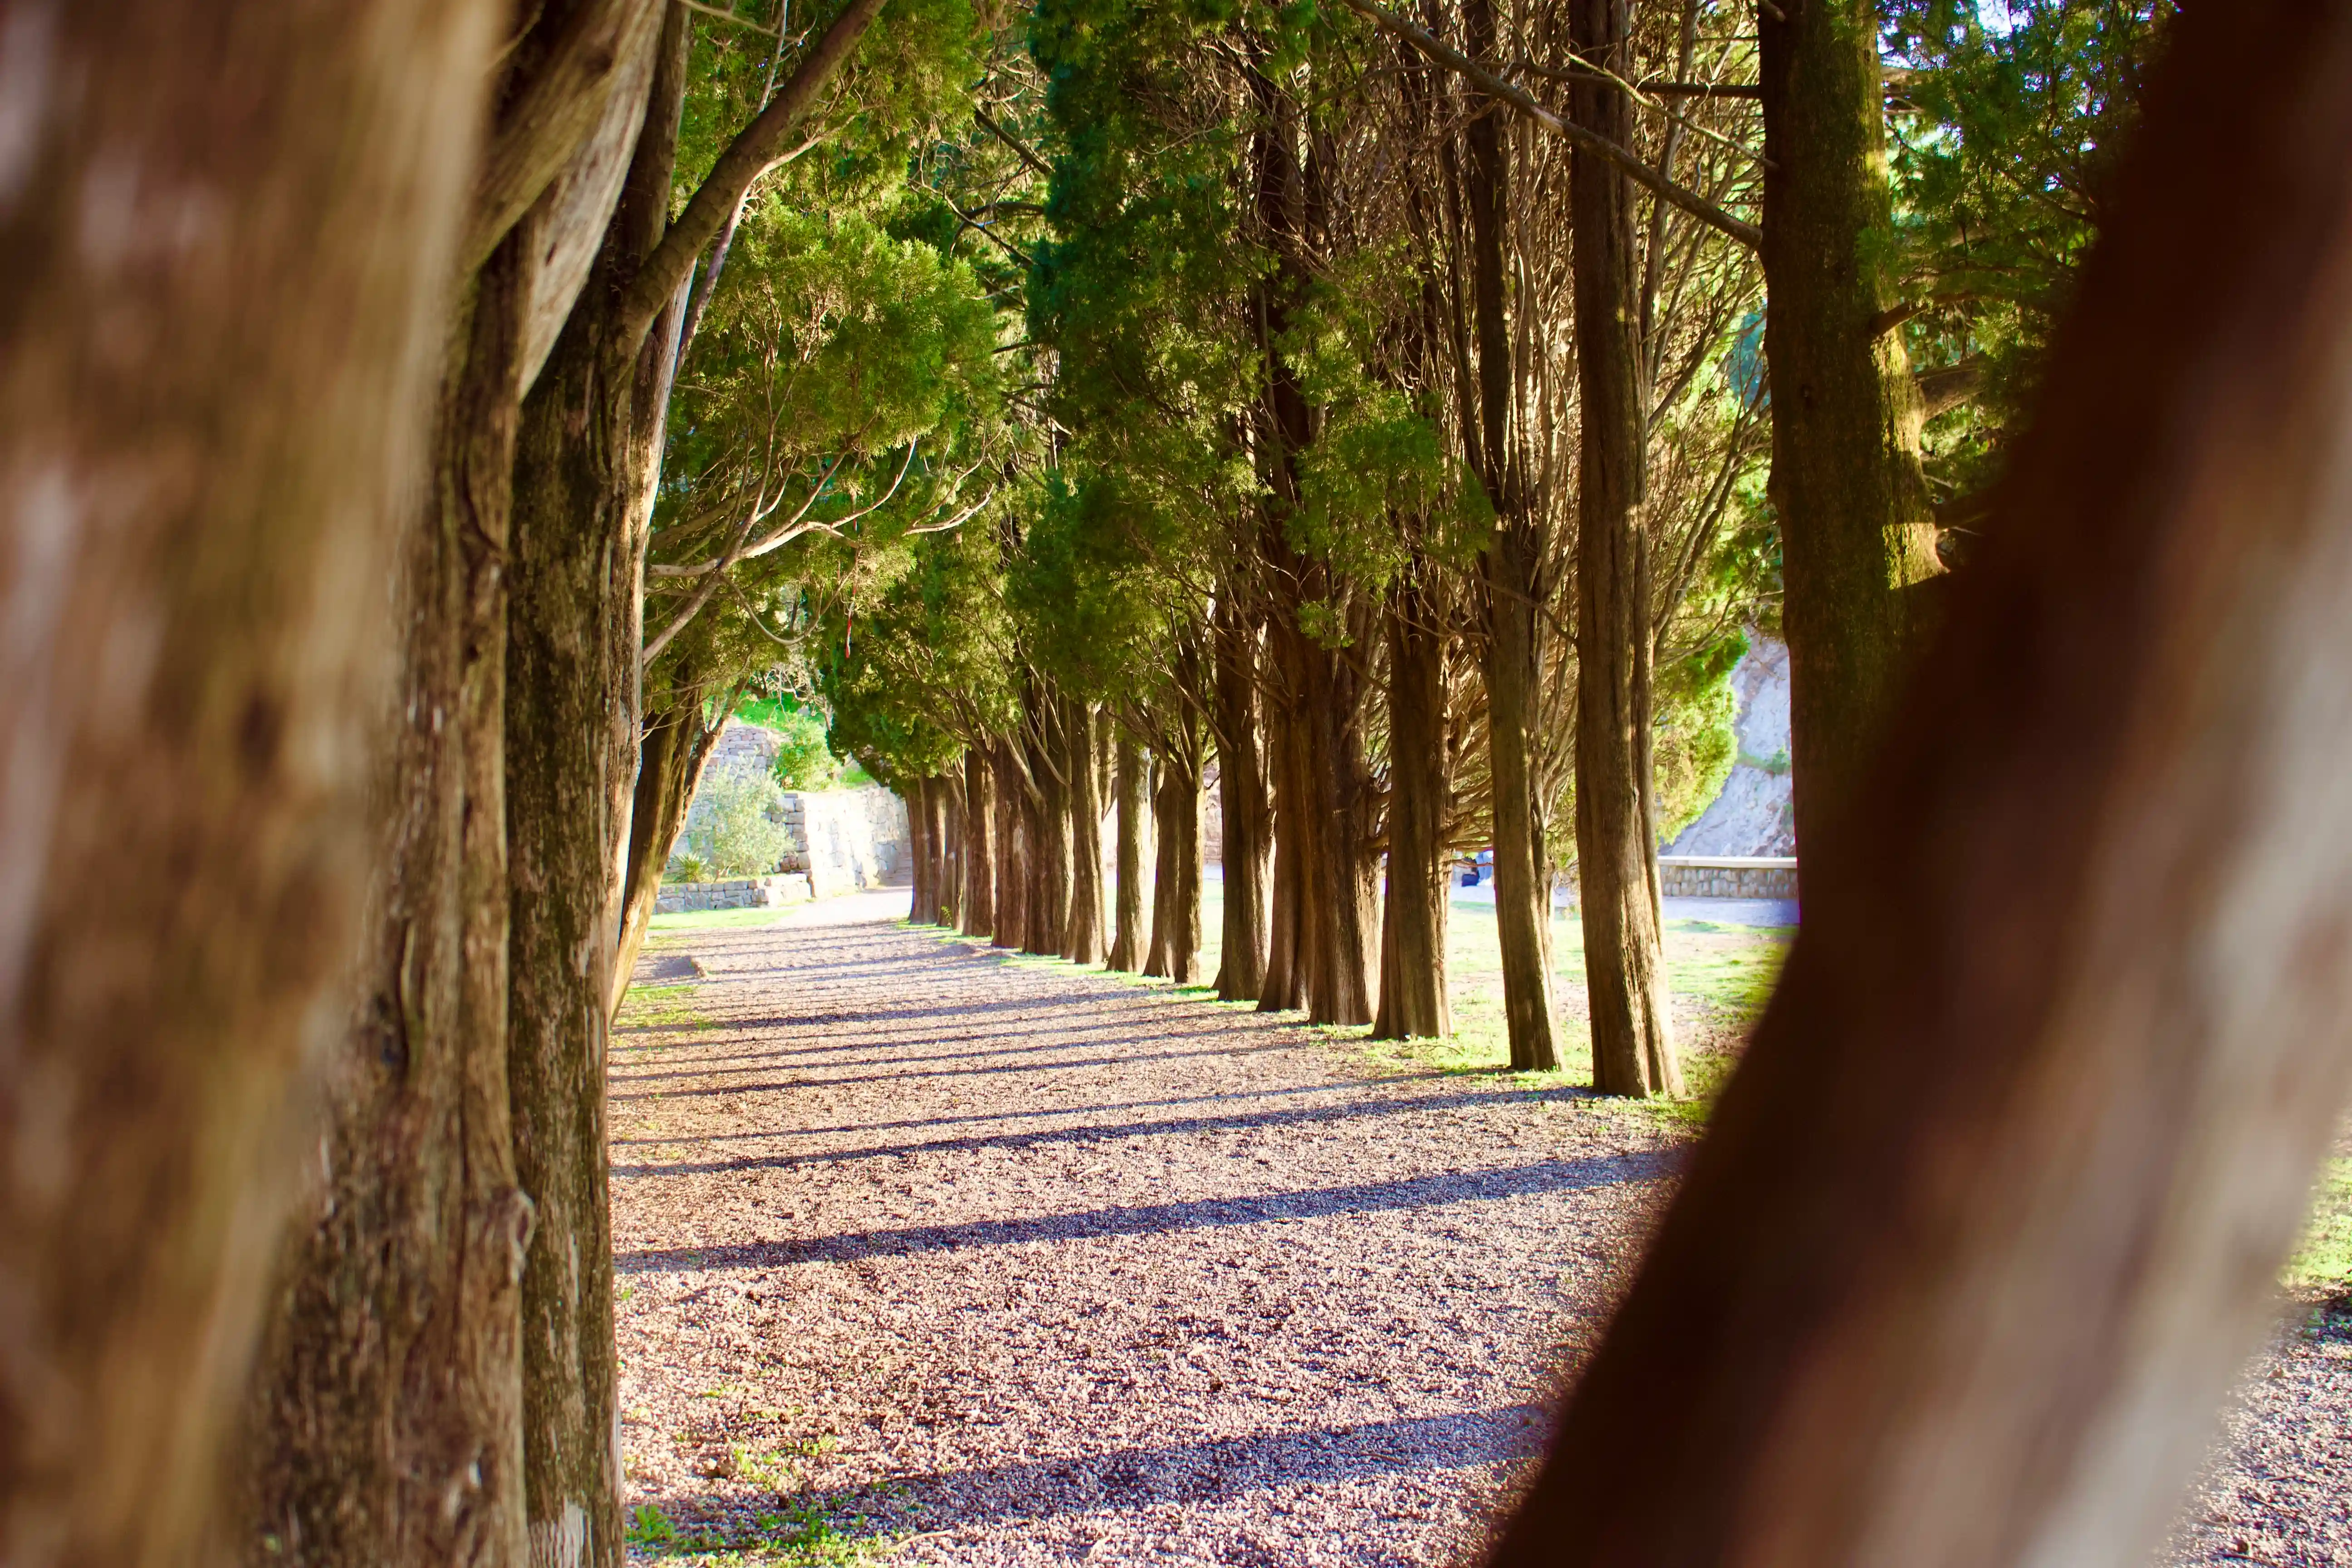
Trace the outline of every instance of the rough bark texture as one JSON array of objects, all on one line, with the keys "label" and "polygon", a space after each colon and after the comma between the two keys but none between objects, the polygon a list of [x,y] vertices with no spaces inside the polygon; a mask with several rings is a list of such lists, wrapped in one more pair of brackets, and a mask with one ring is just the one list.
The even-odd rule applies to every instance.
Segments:
[{"label": "rough bark texture", "polygon": [[994,931],[995,838],[996,794],[993,776],[985,749],[976,744],[966,752],[964,760],[963,834],[962,847],[963,890],[959,910],[958,929],[966,934],[987,936]]},{"label": "rough bark texture", "polygon": [[1895,253],[1884,160],[1885,129],[1876,8],[1869,0],[1810,0],[1759,14],[1765,144],[1763,262],[1771,305],[1764,336],[1774,431],[1769,490],[1780,522],[1785,588],[1783,624],[1790,655],[1791,752],[1798,846],[1801,848],[1826,832],[1871,754],[1878,725],[1914,642],[1915,586],[1938,571],[1932,516],[1918,451],[1923,409],[1899,332],[1878,330],[1877,318],[1897,300],[1882,266]]},{"label": "rough bark texture", "polygon": [[1258,635],[1230,587],[1217,606],[1214,626],[1215,732],[1223,829],[1223,900],[1221,966],[1214,984],[1221,1000],[1251,1000],[1259,996],[1266,971],[1268,937],[1267,880],[1272,843],[1272,808],[1259,733],[1257,679]]},{"label": "rough bark texture", "polygon": [[664,8],[657,0],[562,0],[540,9],[537,19],[506,60],[506,79],[481,160],[458,261],[467,273],[481,266],[527,211],[530,210],[592,135],[615,91],[625,86],[658,28]]},{"label": "rough bark texture", "polygon": [[908,817],[911,881],[908,921],[919,925],[936,922],[936,867],[933,860],[934,826],[931,808],[930,780],[919,777],[908,780],[899,792]]},{"label": "rough bark texture", "polygon": [[[1515,1069],[1549,1069],[1559,1065],[1549,972],[1550,881],[1544,842],[1546,816],[1536,771],[1539,679],[1537,599],[1541,542],[1512,471],[1511,329],[1507,312],[1504,254],[1510,203],[1499,104],[1492,102],[1465,130],[1474,329],[1477,350],[1477,438],[1473,458],[1496,514],[1495,539],[1481,561],[1490,605],[1486,659],[1496,910],[1510,1061]],[[1471,55],[1490,58],[1496,43],[1492,0],[1466,0],[1463,15]]]},{"label": "rough bark texture", "polygon": [[933,924],[954,927],[964,907],[964,790],[959,770],[939,774],[939,918]]},{"label": "rough bark texture", "polygon": [[[1680,1092],[1662,952],[1649,773],[1652,709],[1650,595],[1643,516],[1645,435],[1636,342],[1633,185],[1618,167],[1580,148],[1571,154],[1572,268],[1580,411],[1577,599],[1576,841],[1595,1087],[1604,1093],[1643,1097]],[[1633,72],[1625,0],[1570,0],[1570,35],[1580,56],[1623,77]],[[1612,80],[1579,79],[1570,95],[1577,122],[1622,146],[1632,142],[1631,101]]]},{"label": "rough bark texture", "polygon": [[1019,948],[1026,933],[1029,879],[1024,828],[1026,784],[1012,741],[1001,738],[992,743],[990,752],[995,808],[994,920],[992,943],[1000,948]]},{"label": "rough bark texture", "polygon": [[1100,836],[1101,809],[1094,764],[1097,717],[1088,704],[1073,699],[1065,704],[1065,768],[1069,780],[1069,812],[1071,826],[1071,899],[1062,956],[1075,963],[1090,965],[1102,962],[1105,940],[1105,910]]},{"label": "rough bark texture", "polygon": [[533,1206],[516,1184],[507,1078],[504,980],[507,906],[503,815],[504,556],[519,394],[529,226],[493,256],[460,314],[437,405],[434,487],[408,533],[399,581],[399,719],[376,785],[377,868],[363,931],[356,1014],[322,1065],[319,1165],[279,1265],[252,1416],[243,1552],[250,1562],[320,1564],[512,1564],[524,1550],[519,1284]]},{"label": "rough bark texture", "polygon": [[1395,589],[1386,616],[1389,655],[1390,794],[1387,816],[1387,877],[1382,916],[1380,1001],[1373,1030],[1374,1037],[1445,1037],[1453,1032],[1444,963],[1448,900],[1444,823],[1448,790],[1443,687],[1444,633],[1433,624],[1416,576],[1408,575]]},{"label": "rough bark texture", "polygon": [[1152,926],[1144,973],[1187,984],[1195,981],[1201,939],[1201,785],[1198,766],[1179,756],[1162,754],[1158,770],[1153,804],[1157,851]]},{"label": "rough bark texture", "polygon": [[0,15],[0,75],[9,130],[0,163],[0,595],[8,606],[0,710],[9,780],[0,815],[0,1539],[11,1562],[167,1564],[194,1561],[210,1531],[226,1422],[238,1411],[298,1145],[288,1100],[300,1057],[347,1016],[336,983],[357,938],[368,837],[362,792],[384,708],[402,522],[415,517],[461,219],[495,18],[488,5],[380,1],[273,14],[135,0],[104,8],[18,0]]},{"label": "rough bark texture", "polygon": [[1850,816],[1809,846],[1806,921],[1773,1002],[1617,1320],[1575,1390],[1545,1473],[1499,1563],[2136,1565],[2150,1560],[2233,1377],[2272,1321],[2277,1274],[2352,1080],[2352,826],[2341,806],[2352,732],[2352,11],[2284,1],[2184,10],[2094,258],[1988,532]]},{"label": "rough bark texture", "polygon": [[1024,823],[1030,877],[1024,950],[1039,955],[1059,956],[1068,921],[1071,893],[1070,851],[1071,838],[1067,781],[1064,775],[1058,704],[1048,693],[1032,692],[1033,711],[1022,739],[1030,785],[1025,802]]},{"label": "rough bark texture", "polygon": [[[1372,1022],[1376,994],[1379,867],[1374,847],[1374,790],[1359,725],[1367,687],[1351,661],[1289,627],[1276,634],[1290,659],[1291,679],[1303,697],[1293,717],[1301,810],[1292,824],[1303,843],[1298,952],[1293,963],[1304,968],[1305,1005],[1315,1023],[1357,1025]],[[1370,639],[1370,626],[1352,626],[1356,647]]]},{"label": "rough bark texture", "polygon": [[1273,813],[1267,961],[1258,994],[1258,1012],[1291,1010],[1304,1005],[1307,942],[1302,940],[1306,839],[1294,826],[1308,810],[1295,724],[1278,693],[1269,693],[1266,709]]},{"label": "rough bark texture", "polygon": [[622,907],[621,889],[636,766],[641,554],[649,445],[658,437],[659,408],[640,408],[639,396],[667,391],[661,347],[623,321],[622,289],[661,234],[684,95],[684,13],[674,8],[665,22],[637,146],[593,273],[525,405],[517,451],[508,651],[508,817],[513,901],[509,1044],[519,1177],[539,1207],[524,1279],[525,1446],[531,1563],[603,1568],[624,1557],[619,1503],[604,1081]]},{"label": "rough bark texture", "polygon": [[1115,936],[1106,966],[1113,970],[1135,972],[1145,957],[1142,858],[1145,835],[1145,755],[1140,744],[1122,730],[1118,739],[1114,792],[1117,815]]}]

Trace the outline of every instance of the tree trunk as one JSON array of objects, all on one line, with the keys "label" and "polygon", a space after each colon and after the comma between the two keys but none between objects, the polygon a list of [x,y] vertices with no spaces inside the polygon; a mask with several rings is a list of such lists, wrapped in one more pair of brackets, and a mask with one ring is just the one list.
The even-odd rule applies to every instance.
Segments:
[{"label": "tree trunk", "polygon": [[1923,409],[1899,331],[1881,329],[1880,316],[1897,302],[1897,283],[1885,269],[1896,252],[1887,183],[1876,6],[1868,0],[1814,0],[1759,17],[1765,148],[1762,257],[1770,304],[1764,337],[1774,432],[1769,491],[1780,523],[1785,590],[1783,625],[1790,658],[1790,711],[1797,842],[1801,848],[1827,831],[1871,753],[1877,728],[1913,643],[1917,585],[1940,570],[1919,447]]},{"label": "tree trunk", "polygon": [[930,923],[954,929],[958,912],[964,908],[964,789],[956,770],[934,777],[934,786],[939,792],[939,912]]},{"label": "tree trunk", "polygon": [[629,821],[627,860],[623,889],[623,914],[614,968],[608,1012],[619,1009],[654,915],[665,867],[680,834],[709,755],[722,731],[725,721],[705,725],[699,689],[688,680],[688,694],[648,716],[641,742]]},{"label": "tree trunk", "polygon": [[[2093,258],[1991,522],[1851,813],[1809,846],[1806,921],[1778,991],[1616,1320],[1575,1390],[1547,1466],[1497,1563],[2138,1565],[2156,1554],[2243,1361],[2274,1331],[2278,1274],[2352,1082],[2352,825],[2341,805],[2352,740],[2352,531],[2344,521],[2352,454],[2352,11],[2262,3],[2182,10]],[[2211,156],[2212,127],[2231,127],[2230,156]]]},{"label": "tree trunk", "polygon": [[1302,934],[1308,900],[1303,888],[1308,847],[1305,825],[1307,814],[1296,721],[1286,703],[1268,703],[1268,735],[1272,766],[1273,805],[1268,957],[1258,996],[1258,1012],[1294,1010],[1306,1005],[1306,973],[1311,944]]},{"label": "tree trunk", "polygon": [[936,910],[932,900],[936,874],[932,853],[933,826],[929,779],[917,776],[906,782],[902,795],[908,825],[911,891],[908,921],[914,924],[933,923]]},{"label": "tree trunk", "polygon": [[635,778],[645,420],[659,416],[634,406],[655,344],[629,338],[622,293],[637,263],[659,239],[675,157],[685,68],[682,11],[666,19],[644,129],[596,268],[524,407],[517,451],[508,658],[508,821],[514,899],[511,942],[510,1068],[519,1177],[539,1209],[523,1283],[526,1463],[531,1561],[578,1568],[616,1568],[625,1557],[614,1435],[617,1415],[604,1077],[620,920],[619,886]]},{"label": "tree trunk", "polygon": [[1391,789],[1388,814],[1387,884],[1382,921],[1380,1000],[1373,1037],[1446,1037],[1452,1033],[1445,959],[1448,894],[1444,820],[1450,783],[1446,769],[1444,682],[1444,633],[1434,625],[1422,584],[1426,566],[1416,565],[1394,588],[1388,611]]},{"label": "tree trunk", "polygon": [[997,807],[997,795],[986,747],[976,743],[966,751],[964,758],[964,800],[962,852],[963,889],[959,910],[959,929],[967,935],[991,936],[995,929],[996,840],[993,829]]},{"label": "tree trunk", "polygon": [[1063,758],[1056,704],[1049,696],[1035,697],[1035,712],[1024,739],[1032,784],[1027,804],[1031,884],[1026,952],[1044,956],[1059,956],[1068,922],[1071,899],[1069,790],[1061,772]]},{"label": "tree trunk", "polygon": [[[1576,837],[1595,1086],[1601,1093],[1642,1097],[1681,1093],[1659,929],[1654,835],[1650,818],[1651,631],[1644,501],[1643,392],[1634,336],[1633,205],[1631,182],[1618,167],[1580,148],[1571,153],[1572,269],[1580,399],[1577,601]],[[1622,77],[1633,70],[1624,0],[1571,0],[1570,34],[1579,56]],[[1615,81],[1582,78],[1570,89],[1576,122],[1622,146],[1632,142],[1631,102]]]},{"label": "tree trunk", "polygon": [[1143,920],[1142,856],[1145,803],[1145,760],[1142,747],[1122,729],[1118,738],[1115,784],[1117,812],[1115,937],[1107,965],[1108,969],[1135,972],[1146,952]]},{"label": "tree trunk", "polygon": [[1172,753],[1160,754],[1153,802],[1157,851],[1152,931],[1145,973],[1188,984],[1195,981],[1202,931],[1201,903],[1201,788],[1198,769]]},{"label": "tree trunk", "polygon": [[1022,947],[1027,933],[1030,882],[1026,833],[1026,780],[1021,771],[1013,739],[1000,738],[992,743],[991,753],[996,816],[995,827],[997,856],[994,879],[995,915],[992,945],[1009,949]]},{"label": "tree trunk", "polygon": [[436,481],[399,573],[403,721],[377,783],[378,872],[366,921],[360,1005],[323,1073],[321,1163],[280,1264],[257,1380],[245,1552],[251,1560],[329,1564],[506,1564],[524,1547],[519,1282],[532,1205],[516,1185],[507,1076],[504,979],[507,907],[501,785],[504,610],[501,575],[519,398],[520,330],[534,230],[528,227],[493,254],[465,310],[438,403]]},{"label": "tree trunk", "polygon": [[[1372,820],[1373,788],[1359,728],[1363,685],[1347,658],[1298,635],[1297,640],[1307,698],[1300,718],[1307,785],[1305,909],[1301,930],[1311,943],[1307,980],[1309,1020],[1318,1024],[1364,1025],[1373,1021],[1377,983],[1379,876]],[[1370,626],[1354,626],[1358,645],[1369,639]]]},{"label": "tree trunk", "polygon": [[1257,999],[1265,982],[1268,939],[1267,879],[1272,842],[1272,808],[1257,728],[1257,633],[1229,588],[1217,605],[1214,625],[1216,734],[1223,832],[1223,900],[1221,966],[1214,984],[1221,1001]]},{"label": "tree trunk", "polygon": [[1105,915],[1100,836],[1101,811],[1094,764],[1096,720],[1091,707],[1074,698],[1065,704],[1065,765],[1070,783],[1068,813],[1071,826],[1071,898],[1062,956],[1087,966],[1099,963],[1103,957]]},{"label": "tree trunk", "polygon": [[[305,1051],[345,1013],[349,971],[380,984],[394,942],[383,879],[368,888],[370,770],[411,755],[416,736],[392,724],[389,651],[419,632],[391,618],[463,577],[411,531],[431,509],[432,410],[495,22],[488,7],[454,3],[301,7],[272,16],[132,0],[114,6],[13,5],[0,26],[12,132],[0,218],[0,495],[6,498],[0,723],[10,778],[0,831],[0,1263],[8,1300],[0,1353],[0,1533],[14,1562],[156,1563],[198,1561],[219,1543],[217,1497],[298,1161],[317,1144],[295,1110]],[[439,832],[417,824],[404,880],[436,884],[468,847],[449,838],[466,759],[443,748],[414,789]],[[458,1390],[399,1436],[420,1464],[440,1463],[444,1438],[481,1416],[488,1389]],[[463,926],[439,900],[416,945],[442,1000],[459,1005]],[[433,647],[445,728],[463,722],[461,653],[445,624]],[[460,1498],[448,1542],[499,1528],[499,1490]],[[387,1472],[372,1458],[357,1479],[380,1509]],[[429,586],[404,570],[420,556],[448,574]]]},{"label": "tree trunk", "polygon": [[[1511,332],[1507,312],[1505,238],[1509,218],[1508,180],[1501,141],[1502,107],[1489,100],[1489,110],[1472,121],[1464,132],[1469,153],[1466,182],[1473,255],[1472,286],[1478,376],[1476,467],[1496,513],[1496,535],[1481,562],[1488,594],[1489,633],[1486,649],[1489,760],[1493,802],[1495,892],[1510,1065],[1518,1071],[1559,1067],[1549,963],[1550,887],[1544,837],[1546,816],[1536,770],[1540,665],[1538,642],[1540,526],[1525,506],[1513,470]],[[1479,58],[1491,58],[1496,37],[1491,0],[1465,0],[1464,12],[1469,51]]]}]

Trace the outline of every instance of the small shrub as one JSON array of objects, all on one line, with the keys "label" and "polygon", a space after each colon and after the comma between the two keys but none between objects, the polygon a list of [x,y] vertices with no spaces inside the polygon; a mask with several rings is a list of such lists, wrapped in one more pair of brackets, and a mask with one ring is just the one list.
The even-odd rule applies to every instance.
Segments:
[{"label": "small shrub", "polygon": [[757,876],[771,872],[793,847],[782,821],[783,795],[772,777],[743,769],[707,774],[693,802],[672,866],[697,863],[708,875],[718,878]]},{"label": "small shrub", "polygon": [[795,792],[823,790],[833,786],[840,777],[843,766],[829,748],[827,729],[819,716],[804,710],[778,715],[768,726],[780,737],[780,749],[771,767],[772,775],[782,789]]},{"label": "small shrub", "polygon": [[665,1546],[675,1542],[678,1537],[676,1527],[657,1504],[647,1502],[637,1507],[625,1531],[626,1540],[633,1544],[650,1546]]}]

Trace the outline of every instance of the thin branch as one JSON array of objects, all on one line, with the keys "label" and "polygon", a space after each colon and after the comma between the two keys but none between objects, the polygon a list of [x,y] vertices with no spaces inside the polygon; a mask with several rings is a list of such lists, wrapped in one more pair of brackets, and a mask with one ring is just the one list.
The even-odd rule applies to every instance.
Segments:
[{"label": "thin branch", "polygon": [[729,10],[722,10],[701,0],[677,0],[678,4],[689,10],[743,27],[754,33],[782,39],[782,23],[775,26],[767,26]]},{"label": "thin branch", "polygon": [[1040,175],[1050,179],[1053,171],[1036,153],[1005,130],[984,110],[975,107],[974,115],[978,124],[1014,152],[1029,168]]},{"label": "thin branch", "polygon": [[1701,195],[1661,176],[1636,154],[1610,139],[1562,119],[1543,107],[1531,95],[1497,76],[1414,24],[1365,0],[1345,0],[1350,8],[1412,44],[1427,57],[1465,77],[1491,97],[1510,105],[1551,132],[1621,167],[1636,184],[1750,248],[1761,248],[1761,229],[1728,214]]}]

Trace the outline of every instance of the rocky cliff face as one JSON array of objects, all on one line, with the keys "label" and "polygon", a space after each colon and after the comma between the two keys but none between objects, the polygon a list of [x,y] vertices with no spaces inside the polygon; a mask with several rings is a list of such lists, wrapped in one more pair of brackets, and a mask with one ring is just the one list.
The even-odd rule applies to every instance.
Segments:
[{"label": "rocky cliff face", "polygon": [[1796,854],[1790,772],[1790,709],[1787,647],[1779,642],[1751,631],[1749,650],[1733,672],[1732,682],[1739,702],[1736,725],[1740,754],[1720,795],[1664,852],[1680,856],[1789,856]]}]

